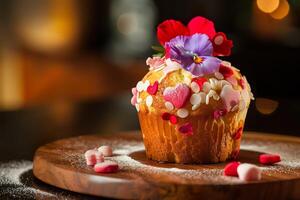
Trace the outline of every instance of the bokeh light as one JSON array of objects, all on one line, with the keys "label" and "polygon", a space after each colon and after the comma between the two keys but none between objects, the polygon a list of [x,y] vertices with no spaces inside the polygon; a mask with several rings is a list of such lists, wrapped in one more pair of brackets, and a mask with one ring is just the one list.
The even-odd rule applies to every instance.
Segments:
[{"label": "bokeh light", "polygon": [[288,2],[286,1],[288,0],[280,0],[280,2],[279,6],[274,12],[270,13],[271,17],[278,20],[285,18],[289,13],[290,7]]},{"label": "bokeh light", "polygon": [[279,0],[257,0],[257,5],[259,9],[263,12],[267,13],[271,13],[275,11],[278,8],[279,4]]}]

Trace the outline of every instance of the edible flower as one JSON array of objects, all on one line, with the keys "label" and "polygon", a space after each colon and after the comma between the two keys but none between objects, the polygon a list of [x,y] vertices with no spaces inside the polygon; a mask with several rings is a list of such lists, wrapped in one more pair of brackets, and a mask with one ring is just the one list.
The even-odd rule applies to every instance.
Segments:
[{"label": "edible flower", "polygon": [[174,60],[180,63],[184,69],[190,72],[196,76],[202,76],[208,74],[214,73],[214,72],[218,71],[221,61],[217,58],[212,56],[213,51],[213,47],[211,42],[206,34],[201,34],[197,33],[190,36],[178,36],[172,39],[165,44],[169,51],[170,60]]}]

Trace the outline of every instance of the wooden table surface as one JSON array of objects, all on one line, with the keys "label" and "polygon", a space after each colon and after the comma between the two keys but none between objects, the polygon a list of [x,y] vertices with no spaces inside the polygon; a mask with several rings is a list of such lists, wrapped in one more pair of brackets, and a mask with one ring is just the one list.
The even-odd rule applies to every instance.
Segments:
[{"label": "wooden table surface", "polygon": [[[234,177],[226,177],[222,175],[222,169],[226,163],[203,165],[186,165],[166,163],[159,163],[149,160],[145,156],[144,147],[139,132],[125,133],[105,136],[95,135],[75,137],[61,140],[44,145],[37,150],[34,159],[33,173],[39,179],[49,184],[65,189],[81,193],[114,198],[131,199],[192,199],[196,198],[213,199],[232,199],[233,197],[241,199],[295,199],[300,198],[300,139],[296,137],[274,135],[258,133],[244,134],[241,147],[241,152],[239,161],[244,162],[258,164],[258,155],[261,153],[279,153],[282,157],[282,162],[272,166],[261,166],[263,170],[262,180],[251,182],[244,182]],[[91,167],[86,166],[83,154],[87,150],[104,144],[112,145],[114,149],[114,156],[109,158],[118,162],[121,169],[118,173],[112,174],[96,174]]]}]

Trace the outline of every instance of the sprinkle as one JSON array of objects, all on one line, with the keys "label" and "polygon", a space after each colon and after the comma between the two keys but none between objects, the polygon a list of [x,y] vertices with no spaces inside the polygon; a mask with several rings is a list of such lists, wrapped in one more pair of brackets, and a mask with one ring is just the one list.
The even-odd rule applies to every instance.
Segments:
[{"label": "sprinkle", "polygon": [[108,155],[108,157],[113,155],[113,151],[111,147],[106,145],[102,146],[101,145],[98,149],[98,151],[102,153],[103,155],[103,156],[107,157]]},{"label": "sprinkle", "polygon": [[229,67],[231,67],[231,63],[227,61],[223,61],[222,60],[221,65]]},{"label": "sprinkle", "polygon": [[178,84],[174,87],[167,87],[163,92],[163,96],[165,101],[169,101],[170,102],[177,108],[182,108],[186,103],[190,96],[190,89],[188,85],[180,83],[182,84]]},{"label": "sprinkle", "polygon": [[233,161],[235,162],[231,162],[226,165],[223,171],[223,175],[228,176],[234,176],[238,177],[237,169],[240,164],[240,162],[239,162]]},{"label": "sprinkle", "polygon": [[216,78],[220,80],[224,79],[224,76],[219,72],[215,72],[214,74]]},{"label": "sprinkle", "polygon": [[174,115],[170,115],[170,119],[169,119],[172,124],[177,124],[178,122],[178,120],[176,116]]},{"label": "sprinkle", "polygon": [[214,90],[210,90],[208,94],[206,96],[206,104],[209,104],[209,100],[212,96],[214,98],[212,99],[219,100],[219,96],[218,95]]},{"label": "sprinkle", "polygon": [[198,93],[200,91],[200,87],[199,86],[196,82],[192,82],[191,85],[191,89],[194,93]]},{"label": "sprinkle", "polygon": [[118,171],[119,169],[119,167],[117,163],[113,161],[108,161],[110,160],[106,161],[105,161],[101,163],[97,163],[94,167],[94,171],[98,173],[114,173]]},{"label": "sprinkle", "polygon": [[260,155],[259,156],[259,162],[262,164],[267,165],[271,165],[275,163],[277,163],[281,161],[280,155],[274,154],[262,154]]},{"label": "sprinkle", "polygon": [[237,104],[233,106],[231,110],[233,112],[237,111],[239,108],[239,104]]},{"label": "sprinkle", "polygon": [[97,163],[104,162],[104,156],[102,152],[96,151],[95,154],[96,159]]},{"label": "sprinkle", "polygon": [[203,86],[206,81],[207,83],[207,79],[203,77],[199,77],[201,78],[193,78],[192,81],[193,82],[197,83],[199,87],[199,90],[203,89]]},{"label": "sprinkle", "polygon": [[203,88],[202,88],[205,93],[207,93],[211,90],[211,86],[209,82],[205,82],[203,85]]},{"label": "sprinkle", "polygon": [[191,123],[187,123],[179,127],[179,129],[178,129],[180,133],[181,133],[186,136],[194,135],[193,134],[193,130],[192,125]]},{"label": "sprinkle", "polygon": [[174,108],[174,106],[171,102],[167,101],[165,103],[165,107],[166,107],[168,111],[172,111]]},{"label": "sprinkle", "polygon": [[146,104],[149,108],[152,104],[153,102],[153,97],[149,95],[149,96],[146,97]]},{"label": "sprinkle", "polygon": [[142,98],[137,98],[137,103],[141,103],[142,102]]},{"label": "sprinkle", "polygon": [[150,81],[148,80],[147,79],[143,85],[143,89],[145,92],[150,85]]},{"label": "sprinkle", "polygon": [[149,85],[147,88],[147,92],[151,95],[155,95],[157,93],[158,89],[158,81],[155,81],[153,85]]},{"label": "sprinkle", "polygon": [[166,112],[161,115],[161,116],[163,120],[169,120],[171,115],[169,115],[171,114]]},{"label": "sprinkle", "polygon": [[196,105],[201,103],[201,96],[198,92],[197,94],[193,94],[190,99],[190,103],[193,105]]},{"label": "sprinkle", "polygon": [[86,160],[86,164],[90,166],[95,165],[97,163],[96,154],[95,156],[96,150],[87,150],[84,155]]},{"label": "sprinkle", "polygon": [[244,164],[240,164],[237,168],[237,172],[240,180],[247,181],[257,181],[261,179],[261,169],[255,165],[246,163],[242,163]]},{"label": "sprinkle", "polygon": [[139,104],[136,104],[135,106],[138,113],[140,109],[139,107]]},{"label": "sprinkle", "polygon": [[139,81],[136,86],[136,88],[138,92],[142,92],[144,89],[144,83],[141,81]]},{"label": "sprinkle", "polygon": [[177,113],[177,117],[178,116],[181,118],[186,118],[189,114],[189,113],[187,109],[181,108],[182,109],[178,109]]},{"label": "sprinkle", "polygon": [[240,127],[232,136],[233,139],[236,140],[240,139],[242,135],[243,129],[243,127]]},{"label": "sprinkle", "polygon": [[203,92],[198,93],[200,94],[201,98],[201,103],[205,103],[206,101],[206,94]]},{"label": "sprinkle", "polygon": [[215,110],[213,113],[213,117],[214,119],[218,119],[222,116],[223,116],[227,113],[226,109],[217,109],[219,110]]},{"label": "sprinkle", "polygon": [[195,104],[197,105],[193,105],[192,108],[193,111],[199,108],[201,104]]},{"label": "sprinkle", "polygon": [[242,89],[245,89],[245,82],[243,78],[240,78],[238,81],[238,82]]}]

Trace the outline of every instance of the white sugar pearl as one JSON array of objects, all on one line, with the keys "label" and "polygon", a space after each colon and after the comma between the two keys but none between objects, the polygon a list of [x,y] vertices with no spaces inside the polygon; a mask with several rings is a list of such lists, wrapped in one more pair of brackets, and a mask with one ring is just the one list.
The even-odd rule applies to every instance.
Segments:
[{"label": "white sugar pearl", "polygon": [[209,82],[205,82],[203,85],[203,90],[206,94],[207,93],[211,90],[211,86]]},{"label": "white sugar pearl", "polygon": [[224,79],[224,76],[219,72],[215,72],[215,74],[214,74],[216,78],[220,80]]},{"label": "white sugar pearl", "polygon": [[257,166],[252,164],[244,163],[242,164],[241,164],[237,167],[237,171],[239,178],[240,179],[244,181],[256,181],[261,179],[261,169]]},{"label": "white sugar pearl", "polygon": [[137,98],[137,103],[141,103],[142,102],[142,98]]},{"label": "white sugar pearl", "polygon": [[136,86],[137,91],[140,92],[144,90],[144,83],[141,81],[139,81]]},{"label": "white sugar pearl", "polygon": [[135,106],[138,113],[140,109],[139,107],[139,104],[135,104]]},{"label": "white sugar pearl", "polygon": [[146,80],[143,86],[143,89],[145,92],[150,84],[150,81],[148,80]]},{"label": "white sugar pearl", "polygon": [[165,107],[166,107],[168,111],[172,111],[174,109],[174,105],[170,102],[166,101],[168,102],[165,102]]},{"label": "white sugar pearl", "polygon": [[146,104],[149,108],[152,104],[153,102],[153,97],[150,95],[146,97]]},{"label": "white sugar pearl", "polygon": [[98,149],[98,151],[102,153],[104,157],[105,155],[105,157],[108,156],[112,156],[113,154],[112,148],[109,146],[100,146]]},{"label": "white sugar pearl", "polygon": [[197,94],[193,94],[190,99],[190,103],[193,105],[196,105],[201,103],[201,96],[198,92]]},{"label": "white sugar pearl", "polygon": [[221,45],[222,44],[224,40],[223,36],[219,35],[221,36],[217,36],[214,40],[214,43],[217,45]]},{"label": "white sugar pearl", "polygon": [[196,82],[192,82],[191,85],[191,89],[194,93],[198,93],[200,90],[199,86]]},{"label": "white sugar pearl", "polygon": [[181,108],[182,109],[178,109],[177,113],[177,117],[178,116],[181,118],[186,118],[189,114],[189,113],[187,109]]},{"label": "white sugar pearl", "polygon": [[201,103],[205,103],[206,101],[206,94],[204,92],[200,92],[199,94],[201,97]]},{"label": "white sugar pearl", "polygon": [[193,111],[199,108],[201,104],[195,104],[197,105],[193,105],[192,108]]},{"label": "white sugar pearl", "polygon": [[187,77],[184,77],[184,83],[188,85],[190,85],[191,81],[191,79]]}]

